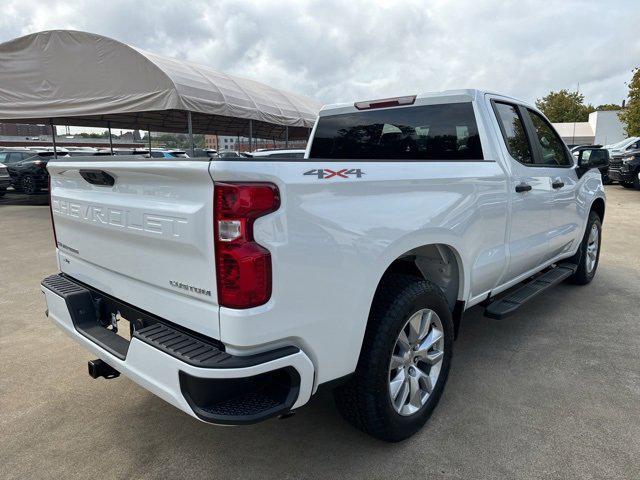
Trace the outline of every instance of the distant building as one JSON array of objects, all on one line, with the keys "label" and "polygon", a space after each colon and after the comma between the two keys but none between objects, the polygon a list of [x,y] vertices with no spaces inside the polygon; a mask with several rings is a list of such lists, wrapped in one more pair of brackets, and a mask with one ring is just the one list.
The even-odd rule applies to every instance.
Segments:
[{"label": "distant building", "polygon": [[216,135],[208,135],[208,134],[204,136],[204,148],[218,150],[218,136]]},{"label": "distant building", "polygon": [[626,138],[623,125],[618,116],[619,111],[598,111],[590,113],[588,122],[578,122],[554,123],[553,125],[564,141],[568,144],[600,144],[605,145],[618,142]]},{"label": "distant building", "polygon": [[0,123],[0,136],[30,136],[51,135],[51,127],[47,125],[34,125],[30,124],[8,123]]}]

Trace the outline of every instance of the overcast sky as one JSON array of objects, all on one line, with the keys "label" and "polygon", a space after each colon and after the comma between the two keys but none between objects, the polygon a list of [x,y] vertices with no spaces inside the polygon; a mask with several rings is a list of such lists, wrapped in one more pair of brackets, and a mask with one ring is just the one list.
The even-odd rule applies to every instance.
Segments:
[{"label": "overcast sky", "polygon": [[487,0],[384,1],[336,0],[310,1],[230,1],[111,0],[98,2],[78,0],[56,1],[2,0],[0,11],[0,42],[36,31],[52,29],[76,29],[102,34],[150,51],[210,65],[216,69],[262,81],[273,86],[311,96],[324,103],[360,100],[455,88],[483,88],[533,101],[551,90],[576,89],[578,83],[589,104],[620,102],[626,95],[632,68],[640,65],[640,0],[600,1],[509,1]]}]

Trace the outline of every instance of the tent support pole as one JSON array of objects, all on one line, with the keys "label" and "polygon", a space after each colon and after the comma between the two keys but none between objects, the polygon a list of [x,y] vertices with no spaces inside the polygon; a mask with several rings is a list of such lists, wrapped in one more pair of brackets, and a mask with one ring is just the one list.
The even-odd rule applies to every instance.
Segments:
[{"label": "tent support pole", "polygon": [[56,128],[53,122],[53,119],[50,119],[50,123],[52,132],[52,139],[54,155],[54,159],[57,159],[57,154],[56,135]]},{"label": "tent support pole", "polygon": [[152,149],[151,140],[151,134],[149,126],[148,127],[148,133],[147,131],[148,137],[149,155],[151,158],[151,147]]},{"label": "tent support pole", "polygon": [[249,154],[252,150],[253,134],[253,124],[251,119],[249,122],[249,148],[248,150]]},{"label": "tent support pole", "polygon": [[112,156],[114,155],[113,148],[112,137],[111,126],[110,121],[107,122],[108,128],[108,136],[109,140],[110,150]]},{"label": "tent support pole", "polygon": [[192,126],[192,118],[191,111],[187,111],[188,117],[188,132],[190,141],[191,149],[191,155],[193,158],[194,154],[194,149],[195,149],[193,133]]},{"label": "tent support pole", "polygon": [[288,149],[289,145],[289,131],[288,126],[285,126],[285,148]]}]

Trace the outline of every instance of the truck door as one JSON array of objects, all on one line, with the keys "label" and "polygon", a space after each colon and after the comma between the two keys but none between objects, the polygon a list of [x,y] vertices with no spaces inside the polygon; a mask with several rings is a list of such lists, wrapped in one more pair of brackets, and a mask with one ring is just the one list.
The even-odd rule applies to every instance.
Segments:
[{"label": "truck door", "polygon": [[550,260],[563,253],[569,252],[582,237],[582,219],[578,213],[577,191],[578,178],[575,171],[573,158],[557,133],[544,117],[531,109],[526,109],[527,122],[531,128],[531,137],[533,145],[535,163],[550,176],[552,194],[549,215],[549,223],[548,238],[549,244],[545,260]]},{"label": "truck door", "polygon": [[535,149],[531,137],[530,129],[525,128],[527,124],[526,113],[523,107],[506,101],[494,99],[491,103],[502,134],[502,150],[511,172],[507,181],[510,198],[511,217],[507,244],[509,248],[509,261],[502,283],[509,281],[539,266],[547,258],[548,246],[549,214],[553,198],[549,168],[540,168],[535,163]]}]

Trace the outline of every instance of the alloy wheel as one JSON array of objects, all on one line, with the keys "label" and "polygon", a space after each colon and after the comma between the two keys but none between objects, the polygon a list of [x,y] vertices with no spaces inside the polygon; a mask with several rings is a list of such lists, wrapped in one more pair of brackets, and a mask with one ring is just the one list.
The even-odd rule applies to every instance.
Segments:
[{"label": "alloy wheel", "polygon": [[394,347],[389,367],[389,378],[388,385],[390,400],[397,413],[404,416],[412,415],[421,409],[425,405],[435,386],[440,374],[444,352],[444,331],[441,320],[437,314],[432,309],[421,309],[411,316],[400,331]]},{"label": "alloy wheel", "polygon": [[597,225],[593,224],[590,231],[587,243],[586,256],[585,260],[587,273],[591,273],[595,268],[597,260],[598,251],[599,245],[599,231]]}]

